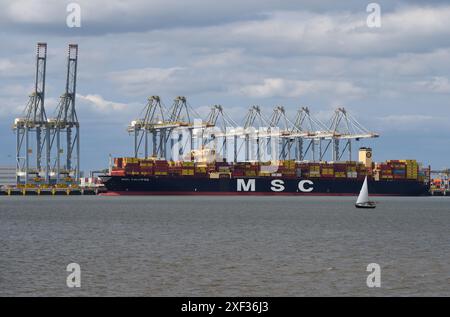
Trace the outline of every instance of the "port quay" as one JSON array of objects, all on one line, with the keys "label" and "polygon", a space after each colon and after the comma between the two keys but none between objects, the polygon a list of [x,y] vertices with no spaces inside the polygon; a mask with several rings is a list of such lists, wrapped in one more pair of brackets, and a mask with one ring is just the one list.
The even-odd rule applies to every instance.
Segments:
[{"label": "port quay", "polygon": [[[65,89],[57,106],[55,117],[47,117],[45,109],[45,91],[47,59],[47,43],[38,43],[36,49],[35,84],[24,111],[25,116],[14,119],[13,128],[16,139],[16,166],[0,168],[4,176],[1,184],[0,195],[87,195],[110,194],[116,195],[135,194],[279,194],[356,195],[364,178],[368,177],[373,193],[381,195],[415,196],[424,195],[445,196],[449,194],[448,171],[434,171],[413,159],[401,159],[373,162],[373,149],[361,146],[356,160],[352,157],[354,143],[365,139],[378,138],[378,134],[361,125],[356,118],[343,107],[337,107],[327,126],[314,116],[308,107],[299,107],[295,118],[289,118],[283,106],[275,106],[270,116],[266,116],[259,106],[251,106],[240,125],[228,115],[224,107],[218,104],[211,106],[210,111],[203,120],[183,95],[176,97],[168,110],[163,107],[159,96],[155,95],[148,98],[140,117],[129,123],[127,131],[133,138],[133,156],[110,158],[110,165],[103,170],[90,172],[89,177],[81,177],[80,164],[80,126],[75,105],[77,81],[78,44],[68,44]],[[299,182],[314,184],[309,191],[299,187]],[[251,190],[242,191],[239,184],[253,183]],[[295,179],[297,185],[291,185]]]}]

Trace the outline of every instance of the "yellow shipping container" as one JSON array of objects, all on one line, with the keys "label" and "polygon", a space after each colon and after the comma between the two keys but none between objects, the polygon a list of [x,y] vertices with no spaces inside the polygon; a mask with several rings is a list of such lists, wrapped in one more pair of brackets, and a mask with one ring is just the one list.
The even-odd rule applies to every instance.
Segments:
[{"label": "yellow shipping container", "polygon": [[194,174],[194,170],[192,169],[184,169],[181,171],[181,175],[186,176],[193,176]]},{"label": "yellow shipping container", "polygon": [[286,167],[295,167],[295,161],[293,160],[286,160],[288,161],[283,161],[283,166]]},{"label": "yellow shipping container", "polygon": [[128,163],[137,163],[139,162],[137,158],[131,157],[124,157],[123,160],[123,162],[127,164]]},{"label": "yellow shipping container", "polygon": [[334,169],[332,168],[322,168],[322,175],[329,175],[334,174]]}]

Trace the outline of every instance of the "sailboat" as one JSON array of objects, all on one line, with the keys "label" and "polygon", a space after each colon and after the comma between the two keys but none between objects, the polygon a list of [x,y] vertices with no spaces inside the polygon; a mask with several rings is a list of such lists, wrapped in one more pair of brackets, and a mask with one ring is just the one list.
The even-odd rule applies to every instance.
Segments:
[{"label": "sailboat", "polygon": [[355,205],[357,209],[358,208],[374,208],[376,207],[375,202],[371,201],[369,201],[368,191],[367,176],[366,176],[360,192],[357,200]]}]

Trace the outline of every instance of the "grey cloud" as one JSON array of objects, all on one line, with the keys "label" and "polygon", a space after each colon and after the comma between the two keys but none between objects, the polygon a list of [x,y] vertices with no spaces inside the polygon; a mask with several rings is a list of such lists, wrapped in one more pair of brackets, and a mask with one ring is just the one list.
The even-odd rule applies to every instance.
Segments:
[{"label": "grey cloud", "polygon": [[[218,25],[239,21],[264,19],[265,12],[280,11],[309,11],[314,12],[333,11],[364,12],[367,4],[357,0],[338,1],[328,0],[319,1],[307,0],[286,0],[282,1],[274,0],[248,0],[244,1],[236,0],[223,1],[193,0],[186,1],[172,0],[134,0],[130,1],[110,0],[102,0],[92,1],[84,0],[72,1],[49,0],[45,1],[41,0],[28,1],[24,0],[3,0],[0,25],[19,32],[40,32],[64,35],[95,35],[111,33],[138,32],[185,27],[194,27]],[[82,15],[82,27],[78,29],[68,29],[65,24],[67,14],[66,7],[69,2],[80,3]],[[379,2],[385,11],[393,10],[392,1],[384,0]]]},{"label": "grey cloud", "polygon": [[[49,112],[63,90],[67,43],[75,42],[80,45],[79,83],[77,105],[84,133],[101,132],[102,150],[120,153],[131,147],[126,138],[125,126],[142,110],[148,95],[159,94],[168,107],[176,95],[186,95],[191,105],[205,113],[209,105],[220,103],[239,123],[249,105],[260,104],[268,116],[274,104],[283,104],[292,118],[300,105],[309,105],[312,111],[326,119],[334,107],[344,104],[365,126],[388,135],[395,129],[394,137],[406,146],[415,143],[409,135],[433,135],[429,127],[438,122],[427,118],[432,111],[445,121],[450,119],[448,104],[450,69],[449,31],[447,25],[450,8],[444,4],[421,8],[422,3],[401,1],[399,6],[382,2],[382,29],[369,31],[364,25],[366,13],[360,1],[294,1],[281,4],[271,0],[259,6],[251,1],[200,5],[195,1],[187,8],[170,2],[152,7],[144,2],[123,2],[125,7],[121,9],[118,2],[112,2],[109,8],[82,2],[96,10],[87,10],[82,30],[68,30],[59,17],[34,21],[25,15],[0,20],[3,29],[0,39],[5,45],[0,53],[0,102],[1,132],[10,133],[12,119],[24,106],[28,97],[27,87],[32,86],[34,67],[34,46],[37,41],[46,41],[49,45],[48,74],[48,100]],[[94,140],[86,140],[96,149]],[[62,7],[54,1],[57,12]],[[383,145],[392,141],[383,138]],[[428,124],[420,125],[421,118]],[[44,14],[56,14],[51,10]],[[199,13],[192,12],[201,7]],[[14,150],[13,139],[10,144]]]}]

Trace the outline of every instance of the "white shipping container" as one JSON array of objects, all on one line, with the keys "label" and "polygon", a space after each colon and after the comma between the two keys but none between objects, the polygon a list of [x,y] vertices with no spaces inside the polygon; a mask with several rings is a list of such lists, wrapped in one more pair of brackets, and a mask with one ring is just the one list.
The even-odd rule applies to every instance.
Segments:
[{"label": "white shipping container", "polygon": [[347,172],[347,177],[350,178],[356,178],[357,176],[357,172]]}]

